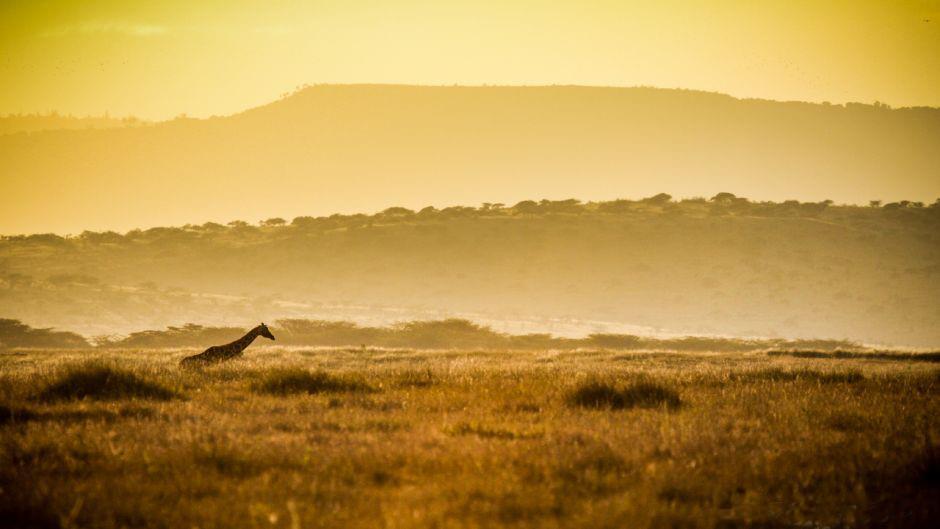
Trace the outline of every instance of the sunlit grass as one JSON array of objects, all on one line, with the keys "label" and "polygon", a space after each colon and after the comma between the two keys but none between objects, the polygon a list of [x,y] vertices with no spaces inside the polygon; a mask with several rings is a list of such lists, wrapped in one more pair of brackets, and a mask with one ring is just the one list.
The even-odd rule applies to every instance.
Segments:
[{"label": "sunlit grass", "polygon": [[193,350],[52,353],[41,351],[0,355],[0,527],[511,527],[924,527],[938,515],[939,370],[930,362],[852,358],[799,358],[762,353],[718,354],[433,351],[257,348],[239,360],[197,371],[177,369],[176,362]]}]

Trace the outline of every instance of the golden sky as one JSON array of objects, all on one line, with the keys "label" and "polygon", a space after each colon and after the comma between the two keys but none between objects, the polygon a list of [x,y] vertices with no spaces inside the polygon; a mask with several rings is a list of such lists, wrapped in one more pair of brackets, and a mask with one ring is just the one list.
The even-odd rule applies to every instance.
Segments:
[{"label": "golden sky", "polygon": [[487,1],[354,0],[302,2],[267,0],[162,1],[0,0],[0,113],[61,111],[81,115],[105,113],[160,119],[184,113],[194,116],[233,113],[271,100],[303,83],[513,84],[571,84],[678,87],[724,92],[737,96],[785,100],[886,102],[895,106],[940,105],[940,0],[808,0],[772,1],[751,0],[563,1],[511,0]]}]

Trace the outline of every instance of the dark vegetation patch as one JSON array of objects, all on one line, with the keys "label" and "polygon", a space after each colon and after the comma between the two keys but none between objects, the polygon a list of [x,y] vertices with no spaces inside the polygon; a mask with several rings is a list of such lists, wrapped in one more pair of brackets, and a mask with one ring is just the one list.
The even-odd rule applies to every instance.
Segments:
[{"label": "dark vegetation patch", "polygon": [[382,469],[371,471],[369,475],[370,482],[377,486],[395,486],[400,484],[400,478],[395,473]]},{"label": "dark vegetation patch", "polygon": [[43,419],[48,420],[71,421],[92,421],[96,420],[108,422],[112,422],[124,419],[147,419],[154,418],[158,416],[157,412],[151,408],[126,406],[115,411],[103,409],[97,410],[66,410],[58,412],[49,412],[42,415]]},{"label": "dark vegetation patch", "polygon": [[588,381],[575,388],[568,396],[569,405],[597,409],[663,408],[672,409],[678,409],[682,404],[679,394],[675,390],[654,382],[644,381],[634,383],[624,387],[619,387],[611,383],[599,381]]},{"label": "dark vegetation patch", "polygon": [[[9,497],[0,502],[0,528],[5,529],[58,529],[62,527],[59,516],[53,510],[51,506],[43,504],[30,498],[18,498],[14,499]],[[23,496],[21,493],[16,496]]]},{"label": "dark vegetation patch", "polygon": [[[93,474],[96,470],[95,466],[105,459],[104,454],[89,443],[75,446],[62,446],[62,439],[36,440],[27,436],[16,436],[0,437],[0,487],[5,494],[9,490],[3,487],[3,481],[9,479],[20,480],[25,476],[45,473],[55,475],[60,478],[84,478]],[[0,504],[5,496],[0,493]]]},{"label": "dark vegetation patch", "polygon": [[112,400],[133,399],[168,400],[179,397],[176,392],[158,383],[145,379],[130,371],[94,362],[65,367],[55,379],[36,395],[35,400],[42,402],[89,399],[94,400]]},{"label": "dark vegetation patch", "polygon": [[856,383],[865,380],[865,376],[857,370],[837,371],[828,372],[809,369],[797,369],[787,370],[780,368],[767,368],[763,369],[733,372],[729,376],[729,380],[737,382],[813,382],[821,384]]},{"label": "dark vegetation patch", "polygon": [[362,427],[362,431],[370,431],[386,433],[401,431],[406,431],[410,429],[410,425],[400,422],[377,420],[370,421],[366,421]]},{"label": "dark vegetation patch", "polygon": [[210,443],[197,446],[192,458],[196,464],[228,477],[241,478],[251,477],[259,474],[265,470],[264,462],[253,459],[246,454],[242,454],[230,448]]},{"label": "dark vegetation patch", "polygon": [[[870,497],[866,510],[867,519],[880,522],[895,521],[900,523],[882,525],[889,527],[933,528],[937,525],[936,521],[940,518],[940,446],[930,443],[910,458],[906,464],[874,471],[871,478],[866,484],[866,491]],[[881,525],[871,525],[876,528]]]},{"label": "dark vegetation patch", "polygon": [[0,425],[23,423],[37,418],[36,412],[26,408],[15,407],[4,405],[0,405]]},{"label": "dark vegetation patch", "polygon": [[316,371],[312,372],[299,368],[287,368],[274,370],[266,374],[253,387],[258,392],[276,395],[285,395],[305,393],[310,394],[341,392],[353,392],[362,393],[374,391],[372,387],[361,380],[347,375],[333,375],[323,371]]},{"label": "dark vegetation patch", "polygon": [[870,421],[859,414],[848,412],[835,412],[825,419],[826,426],[833,430],[848,433],[856,433],[865,431],[870,426]]},{"label": "dark vegetation patch", "polygon": [[921,483],[925,486],[934,489],[940,489],[940,446],[934,445],[930,445],[925,450],[921,457],[916,460],[914,466],[916,470],[915,474]]},{"label": "dark vegetation patch", "polygon": [[488,439],[516,440],[527,439],[535,439],[543,436],[542,432],[526,431],[516,431],[505,428],[496,427],[473,422],[460,422],[448,429],[448,433],[455,435],[474,435],[481,438]]},{"label": "dark vegetation patch", "polygon": [[940,351],[919,353],[886,351],[851,351],[837,350],[833,351],[813,350],[772,350],[766,353],[770,356],[786,356],[798,358],[825,359],[852,359],[898,361],[940,362]]},{"label": "dark vegetation patch", "polygon": [[645,362],[657,360],[662,360],[664,356],[671,355],[676,355],[676,353],[668,353],[662,352],[658,353],[640,352],[628,352],[630,353],[620,354],[611,359],[615,361],[628,362]]},{"label": "dark vegetation patch", "polygon": [[112,422],[123,419],[132,418],[156,418],[157,412],[151,408],[131,406],[124,406],[117,410],[100,409],[84,410],[68,410],[36,411],[26,408],[13,407],[0,405],[0,425],[25,423],[31,421],[70,422],[99,421]]},{"label": "dark vegetation patch", "polygon": [[699,492],[687,487],[678,485],[667,485],[662,488],[657,495],[659,499],[668,503],[701,503],[709,499]]},{"label": "dark vegetation patch", "polygon": [[593,441],[589,441],[575,448],[569,447],[563,451],[564,455],[556,464],[551,476],[546,477],[560,480],[564,494],[574,496],[606,496],[623,490],[629,487],[632,481],[629,477],[633,471],[632,467],[606,443]]}]

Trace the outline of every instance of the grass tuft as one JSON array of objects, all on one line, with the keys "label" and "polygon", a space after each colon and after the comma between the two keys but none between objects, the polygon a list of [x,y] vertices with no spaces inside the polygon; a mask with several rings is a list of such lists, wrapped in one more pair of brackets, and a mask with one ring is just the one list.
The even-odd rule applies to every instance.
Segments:
[{"label": "grass tuft", "polygon": [[65,367],[55,379],[36,395],[35,400],[46,402],[87,399],[96,400],[148,399],[155,400],[170,400],[179,396],[176,392],[158,383],[147,380],[128,370],[93,362]]},{"label": "grass tuft", "polygon": [[255,391],[263,393],[278,395],[331,393],[336,392],[372,392],[373,388],[361,380],[345,376],[333,375],[323,371],[316,371],[312,372],[299,368],[286,368],[274,370],[266,374],[254,387]]},{"label": "grass tuft", "polygon": [[640,382],[632,384],[624,388],[619,388],[609,383],[597,381],[590,381],[582,384],[569,394],[568,403],[574,406],[599,409],[659,408],[676,409],[680,407],[682,403],[678,393],[668,387],[652,382]]}]

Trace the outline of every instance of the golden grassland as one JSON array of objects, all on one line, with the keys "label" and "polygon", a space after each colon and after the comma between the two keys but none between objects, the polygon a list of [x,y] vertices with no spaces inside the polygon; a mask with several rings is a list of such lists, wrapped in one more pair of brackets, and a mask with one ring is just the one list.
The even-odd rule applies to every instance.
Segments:
[{"label": "golden grassland", "polygon": [[176,361],[193,350],[56,351],[10,351],[0,354],[0,527],[165,527],[169,528],[298,527],[926,527],[940,515],[940,371],[935,363],[908,357],[798,357],[760,352],[726,354],[583,351],[503,352],[282,348],[252,348],[243,359],[203,370],[179,370]]}]

